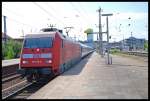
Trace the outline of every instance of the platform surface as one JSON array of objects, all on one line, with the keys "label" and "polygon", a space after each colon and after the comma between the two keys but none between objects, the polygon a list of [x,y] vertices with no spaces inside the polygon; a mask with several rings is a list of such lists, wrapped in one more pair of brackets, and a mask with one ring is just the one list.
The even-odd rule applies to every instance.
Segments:
[{"label": "platform surface", "polygon": [[30,99],[148,99],[148,63],[147,61],[143,61],[126,57],[117,56],[113,55],[112,57],[113,61],[112,60],[112,65],[107,65],[105,61],[105,56],[103,59],[98,53],[94,52],[72,68],[65,72],[61,75],[57,77],[44,86],[35,93],[27,98]]},{"label": "platform surface", "polygon": [[2,67],[8,66],[12,65],[19,64],[19,60],[21,59],[12,59],[8,60],[2,60]]}]

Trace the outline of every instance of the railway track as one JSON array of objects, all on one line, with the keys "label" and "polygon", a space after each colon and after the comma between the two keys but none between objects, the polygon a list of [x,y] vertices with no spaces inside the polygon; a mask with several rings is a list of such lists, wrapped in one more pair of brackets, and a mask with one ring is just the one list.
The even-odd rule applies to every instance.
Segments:
[{"label": "railway track", "polygon": [[16,87],[19,89],[12,89],[12,87],[10,91],[10,89],[6,92],[5,93],[3,92],[2,98],[4,99],[8,99],[12,97],[16,94],[23,90],[24,89],[32,85],[34,83],[28,83],[25,81],[23,81],[27,83],[26,84],[22,84],[22,87],[20,83],[16,84],[20,86],[21,87]]},{"label": "railway track", "polygon": [[13,74],[15,75],[11,75],[7,77],[3,78],[2,79],[2,91],[6,91],[4,90],[7,89],[15,85],[19,82],[21,82],[25,80],[24,78],[23,80],[20,74]]},{"label": "railway track", "polygon": [[14,90],[17,90],[20,86],[24,86],[26,82],[26,81],[24,78],[23,80],[20,74],[16,74],[18,73],[16,71],[19,65],[20,64],[14,64],[8,65],[4,64],[6,65],[2,64],[4,65],[2,68],[2,98],[4,98],[10,94],[11,93],[16,91]]},{"label": "railway track", "polygon": [[2,79],[2,97],[8,96],[9,94],[15,91],[22,86],[24,86],[26,83],[27,82],[25,78],[23,80],[20,75],[13,75],[13,76]]},{"label": "railway track", "polygon": [[17,74],[16,70],[18,69],[19,65],[20,64],[13,64],[15,65],[11,65],[2,67],[2,78],[10,77],[12,75]]},{"label": "railway track", "polygon": [[2,84],[6,82],[10,82],[8,81],[21,77],[21,75],[19,74],[14,73],[16,74],[12,74],[8,76],[3,78],[2,80]]},{"label": "railway track", "polygon": [[13,85],[16,87],[11,87],[5,90],[5,92],[3,89],[2,94],[2,99],[25,99],[34,93],[39,89],[45,85],[46,84],[53,79],[54,79],[54,77],[50,77],[50,79],[48,80],[41,80],[37,82],[34,82],[30,83],[26,81],[28,80],[25,80],[21,82],[17,83],[19,84]]}]

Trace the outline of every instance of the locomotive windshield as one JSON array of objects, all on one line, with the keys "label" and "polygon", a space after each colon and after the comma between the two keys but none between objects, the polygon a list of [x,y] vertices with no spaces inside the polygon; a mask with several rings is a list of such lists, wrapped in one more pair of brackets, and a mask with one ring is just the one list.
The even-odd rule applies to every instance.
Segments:
[{"label": "locomotive windshield", "polygon": [[40,38],[26,38],[24,44],[24,48],[51,48],[52,46],[52,39],[53,41],[52,37],[42,37]]}]

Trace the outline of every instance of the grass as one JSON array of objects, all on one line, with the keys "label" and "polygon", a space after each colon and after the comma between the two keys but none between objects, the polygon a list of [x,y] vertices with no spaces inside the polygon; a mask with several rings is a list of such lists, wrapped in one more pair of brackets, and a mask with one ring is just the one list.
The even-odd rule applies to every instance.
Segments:
[{"label": "grass", "polygon": [[120,56],[134,59],[142,61],[148,57],[144,57],[132,55],[125,54],[119,51],[116,51],[111,53],[112,55],[116,55]]}]

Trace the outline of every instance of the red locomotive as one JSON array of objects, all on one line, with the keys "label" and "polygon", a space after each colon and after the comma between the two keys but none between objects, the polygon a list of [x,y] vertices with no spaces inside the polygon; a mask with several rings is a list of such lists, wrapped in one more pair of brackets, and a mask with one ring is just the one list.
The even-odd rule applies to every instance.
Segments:
[{"label": "red locomotive", "polygon": [[35,80],[39,80],[40,78],[44,78],[49,76],[52,75],[58,75],[62,73],[74,64],[78,62],[84,56],[90,52],[91,52],[92,48],[86,46],[79,43],[79,42],[71,40],[69,37],[65,36],[58,30],[54,28],[45,28],[41,30],[42,32],[34,34],[30,34],[26,35],[23,44],[23,46],[20,58],[20,62],[19,66],[18,73],[22,74],[23,77],[27,77],[27,79],[30,83],[33,79]]}]

